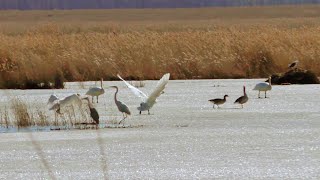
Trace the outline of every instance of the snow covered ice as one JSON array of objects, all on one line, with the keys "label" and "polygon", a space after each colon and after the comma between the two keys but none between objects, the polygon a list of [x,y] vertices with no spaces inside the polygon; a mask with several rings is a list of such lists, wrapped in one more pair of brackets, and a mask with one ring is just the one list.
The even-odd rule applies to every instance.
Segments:
[{"label": "snow covered ice", "polygon": [[[135,96],[120,82],[104,82],[105,94],[99,97],[99,104],[95,104],[100,114],[100,122],[105,123],[121,120],[122,114],[117,111],[113,98],[115,90],[106,86],[119,85],[118,99],[127,104],[131,110],[132,114],[125,122],[132,128],[110,128],[100,129],[99,137],[103,139],[103,146],[106,155],[107,173],[109,179],[266,179],[320,179],[320,85],[305,85],[273,86],[272,91],[268,92],[268,99],[258,99],[258,92],[252,90],[255,84],[264,80],[260,79],[248,80],[241,80],[208,80],[170,81],[157,103],[151,110],[151,116],[145,112],[140,116],[137,108],[141,100]],[[62,130],[64,131],[32,132],[33,136],[37,141],[50,168],[56,178],[61,179],[103,179],[103,171],[101,165],[101,155],[97,131],[93,130]],[[30,140],[30,132],[0,133],[0,179],[48,179],[49,177],[36,150]],[[45,105],[53,90],[10,90],[0,91],[1,100],[0,105],[4,106],[8,100],[8,96],[14,95],[38,105]],[[58,97],[62,97],[75,93],[84,94],[93,82],[87,82],[84,89],[80,88],[79,83],[68,83],[65,90],[54,90]],[[245,84],[249,100],[242,109],[233,101],[243,94],[242,88]],[[222,98],[225,94],[229,95],[227,102],[218,109],[213,109],[211,104],[208,100],[214,98]],[[140,89],[144,92],[151,92],[157,81],[146,81],[146,86]],[[53,112],[47,112],[49,116],[53,116]]]}]

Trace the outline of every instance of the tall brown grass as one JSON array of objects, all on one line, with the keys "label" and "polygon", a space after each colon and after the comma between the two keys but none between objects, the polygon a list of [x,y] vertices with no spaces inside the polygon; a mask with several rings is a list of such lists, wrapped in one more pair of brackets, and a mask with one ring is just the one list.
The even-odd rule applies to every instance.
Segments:
[{"label": "tall brown grass", "polygon": [[[202,17],[188,21],[180,18],[186,10],[175,14],[175,18],[171,17],[172,21],[168,22],[156,16],[153,23],[149,16],[146,22],[141,18],[136,21],[118,19],[108,22],[104,22],[100,19],[85,19],[82,25],[78,21],[73,22],[70,17],[73,13],[80,18],[79,11],[65,11],[67,20],[62,20],[64,16],[60,11],[51,11],[36,12],[41,14],[52,13],[60,18],[50,21],[45,19],[35,26],[30,18],[24,25],[16,25],[8,23],[16,20],[7,20],[5,28],[0,24],[0,88],[15,87],[11,84],[24,84],[28,81],[41,82],[54,82],[58,74],[68,81],[96,80],[102,77],[107,80],[116,79],[116,74],[120,72],[123,77],[129,76],[135,79],[155,79],[167,72],[171,73],[173,79],[212,78],[237,78],[244,77],[248,78],[265,77],[273,73],[286,71],[288,63],[296,59],[300,60],[302,68],[310,69],[320,75],[320,33],[320,19],[317,13],[300,17],[280,14],[278,19],[275,15],[263,17],[244,14],[235,8],[234,12],[241,14],[243,18],[234,19],[237,16],[219,19],[222,15]],[[8,31],[4,29],[12,29],[17,26],[17,30]],[[119,14],[126,13],[119,10]]]},{"label": "tall brown grass", "polygon": [[87,110],[83,108],[81,109],[75,109],[72,107],[64,109],[64,113],[62,115],[54,114],[54,112],[50,112],[45,106],[44,108],[42,103],[40,104],[36,101],[26,101],[16,96],[8,96],[9,101],[8,102],[8,107],[4,106],[0,107],[0,126],[7,128],[12,127],[22,128],[37,127],[41,129],[42,127],[57,126],[69,128],[73,127],[76,123],[83,122],[88,122],[88,113],[83,112]]},{"label": "tall brown grass", "polygon": [[29,109],[26,103],[18,98],[13,98],[11,102],[12,103],[12,107],[11,108],[13,112],[14,118],[16,121],[16,126],[20,128],[21,127],[29,127],[35,125],[35,124],[30,114]]}]

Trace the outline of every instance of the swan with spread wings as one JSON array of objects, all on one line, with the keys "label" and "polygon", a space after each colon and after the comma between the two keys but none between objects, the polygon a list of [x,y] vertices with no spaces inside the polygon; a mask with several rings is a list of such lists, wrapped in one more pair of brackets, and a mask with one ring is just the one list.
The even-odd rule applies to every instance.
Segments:
[{"label": "swan with spread wings", "polygon": [[170,73],[168,73],[164,75],[163,76],[158,82],[156,87],[153,91],[149,96],[144,93],[124,80],[120,75],[117,75],[126,85],[136,96],[140,97],[142,101],[137,109],[140,111],[140,115],[142,111],[148,111],[148,114],[150,114],[150,110],[156,102],[156,99],[162,94],[165,87],[169,81],[170,75]]}]

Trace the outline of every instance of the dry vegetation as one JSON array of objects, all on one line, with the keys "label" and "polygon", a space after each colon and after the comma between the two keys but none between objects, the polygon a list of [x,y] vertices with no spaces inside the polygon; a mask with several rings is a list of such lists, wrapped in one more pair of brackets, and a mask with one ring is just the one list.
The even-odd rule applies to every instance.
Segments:
[{"label": "dry vegetation", "polygon": [[29,83],[42,83],[47,84],[61,78],[70,81],[96,80],[102,77],[107,80],[113,80],[117,73],[132,79],[152,79],[161,77],[165,72],[170,72],[173,79],[198,78],[214,78],[265,77],[272,73],[286,71],[288,63],[296,59],[300,60],[302,67],[309,69],[320,75],[320,6],[285,6],[281,7],[231,8],[218,8],[165,10],[94,10],[72,11],[0,11],[0,87],[5,88],[25,87]]},{"label": "dry vegetation", "polygon": [[91,121],[89,115],[89,110],[85,104],[81,109],[76,109],[78,108],[72,106],[70,107],[66,107],[63,111],[64,113],[60,115],[53,112],[52,111],[48,112],[47,107],[42,105],[43,103],[40,104],[36,101],[28,102],[16,96],[8,96],[9,101],[8,102],[8,106],[2,106],[0,109],[0,127],[7,128],[11,127],[16,128],[27,128],[31,127],[40,128],[50,127],[69,128],[73,128],[76,124],[83,123],[88,123]]}]

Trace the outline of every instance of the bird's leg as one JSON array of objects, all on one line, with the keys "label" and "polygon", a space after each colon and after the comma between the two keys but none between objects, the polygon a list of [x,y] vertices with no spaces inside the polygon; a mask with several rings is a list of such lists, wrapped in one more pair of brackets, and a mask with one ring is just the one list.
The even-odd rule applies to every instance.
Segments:
[{"label": "bird's leg", "polygon": [[150,111],[148,109],[148,115],[150,115]]},{"label": "bird's leg", "polygon": [[127,116],[124,112],[124,116],[125,116],[123,120],[123,127],[125,127],[125,120],[127,117]]},{"label": "bird's leg", "polygon": [[268,91],[265,91],[265,98],[267,98],[266,93]]},{"label": "bird's leg", "polygon": [[98,96],[96,96],[97,98],[97,104],[98,102]]},{"label": "bird's leg", "polygon": [[121,123],[125,118],[125,113],[122,113],[123,117],[123,119],[117,124],[121,124]]},{"label": "bird's leg", "polygon": [[259,90],[258,98],[260,98],[260,92]]},{"label": "bird's leg", "polygon": [[58,114],[62,114],[60,108],[60,106],[56,111]]},{"label": "bird's leg", "polygon": [[241,104],[242,109],[243,108],[243,104]]},{"label": "bird's leg", "polygon": [[119,121],[118,125],[121,124],[121,123],[123,119]]},{"label": "bird's leg", "polygon": [[54,125],[58,126],[58,122],[57,124],[58,120],[58,114],[59,113],[55,112],[55,120],[56,124]]},{"label": "bird's leg", "polygon": [[213,109],[215,109],[215,105],[213,105]]},{"label": "bird's leg", "polygon": [[119,123],[120,125],[122,121],[123,123],[123,127],[125,127],[125,123],[124,125],[125,120],[127,117],[125,113],[123,113],[123,118]]},{"label": "bird's leg", "polygon": [[94,101],[94,96],[92,96],[92,103],[94,102],[93,99]]},{"label": "bird's leg", "polygon": [[141,116],[141,111],[139,113]]}]

